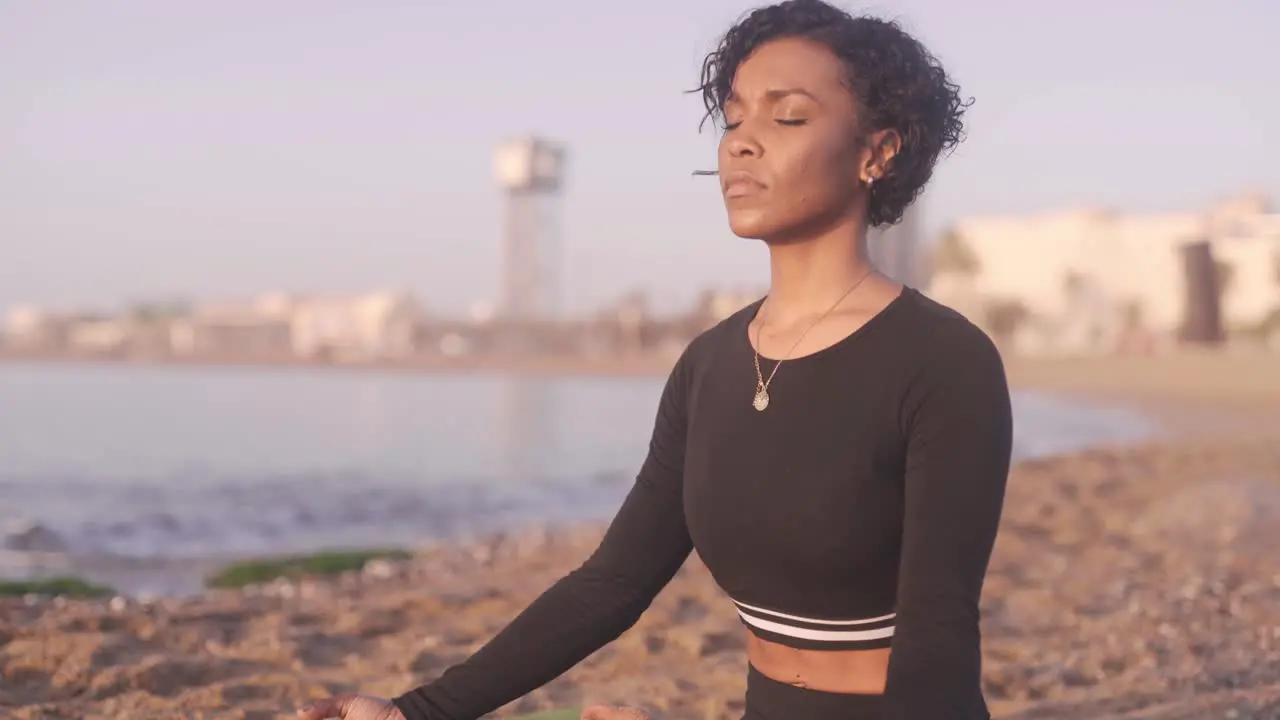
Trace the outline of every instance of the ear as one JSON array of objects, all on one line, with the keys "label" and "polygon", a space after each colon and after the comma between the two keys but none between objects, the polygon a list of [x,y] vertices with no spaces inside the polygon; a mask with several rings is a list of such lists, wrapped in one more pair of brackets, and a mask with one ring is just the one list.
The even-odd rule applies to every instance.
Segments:
[{"label": "ear", "polygon": [[893,160],[901,150],[902,140],[901,136],[895,129],[884,129],[872,132],[867,140],[866,162],[862,173],[864,182],[875,182],[885,177],[890,171]]}]

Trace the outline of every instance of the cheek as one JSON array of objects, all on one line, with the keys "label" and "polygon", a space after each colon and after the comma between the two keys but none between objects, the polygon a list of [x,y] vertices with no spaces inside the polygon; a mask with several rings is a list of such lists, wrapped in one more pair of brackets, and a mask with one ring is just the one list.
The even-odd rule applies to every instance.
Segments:
[{"label": "cheek", "polygon": [[790,186],[794,190],[788,194],[797,211],[807,213],[828,209],[832,206],[851,202],[854,188],[849,179],[856,173],[856,169],[851,169],[852,162],[841,150],[818,146],[805,153],[798,154],[789,166],[787,174]]},{"label": "cheek", "polygon": [[833,140],[820,149],[814,160],[821,164],[821,169],[815,168],[815,172],[821,173],[833,186],[837,186],[840,192],[848,194],[854,192],[858,187],[860,171],[859,149],[848,142],[845,137]]}]

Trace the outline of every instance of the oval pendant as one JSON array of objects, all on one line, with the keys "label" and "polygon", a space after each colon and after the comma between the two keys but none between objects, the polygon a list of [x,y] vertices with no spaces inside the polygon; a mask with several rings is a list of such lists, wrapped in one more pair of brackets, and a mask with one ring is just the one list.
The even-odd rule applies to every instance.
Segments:
[{"label": "oval pendant", "polygon": [[758,411],[763,411],[769,406],[769,396],[766,389],[760,388],[755,394],[752,405]]}]

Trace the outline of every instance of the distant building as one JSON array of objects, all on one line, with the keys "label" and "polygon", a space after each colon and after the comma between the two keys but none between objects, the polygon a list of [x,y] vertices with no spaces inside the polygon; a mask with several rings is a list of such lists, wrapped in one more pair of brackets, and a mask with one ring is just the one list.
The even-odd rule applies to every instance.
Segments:
[{"label": "distant building", "polygon": [[930,294],[965,314],[1008,345],[1025,352],[1107,352],[1131,346],[1155,347],[1173,342],[1186,314],[1186,275],[1182,255],[1183,246],[1198,241],[1209,241],[1219,271],[1223,319],[1227,328],[1240,334],[1280,335],[1280,215],[1271,213],[1261,198],[1246,198],[1223,204],[1204,214],[1127,215],[1091,210],[1022,217],[981,218],[959,221],[935,248]]},{"label": "distant building", "polygon": [[70,324],[63,317],[28,306],[20,306],[11,309],[6,313],[3,334],[4,346],[10,349],[20,351],[47,351],[61,348],[65,345]]},{"label": "distant building", "polygon": [[726,319],[743,308],[760,299],[768,293],[766,289],[751,291],[735,291],[709,290],[703,293],[698,299],[695,312],[705,322],[707,327]]},{"label": "distant building", "polygon": [[266,312],[254,306],[221,306],[201,309],[191,316],[173,321],[169,328],[169,337],[172,351],[175,355],[211,358],[221,357],[282,358],[292,355],[291,319],[287,314]]},{"label": "distant building", "polygon": [[115,355],[128,351],[131,327],[127,319],[105,317],[103,318],[88,318],[73,320],[69,323],[66,340],[66,347],[74,353],[90,355]]},{"label": "distant building", "polygon": [[496,149],[494,155],[494,175],[504,193],[504,235],[502,241],[502,264],[500,314],[505,320],[517,323],[560,319],[563,312],[562,283],[563,244],[562,229],[563,202],[567,164],[567,148],[561,144],[542,137],[522,136],[503,141]]},{"label": "distant building", "polygon": [[40,353],[69,353],[87,355],[155,355],[168,353],[170,344],[167,335],[167,324],[163,321],[135,314],[112,316],[92,314],[66,315],[43,311],[28,307],[17,307],[8,312],[5,324],[5,345],[10,351]]},{"label": "distant building", "polygon": [[381,292],[347,297],[297,297],[284,294],[266,295],[250,303],[237,303],[202,307],[190,316],[173,322],[169,331],[173,350],[178,355],[207,356],[296,357],[343,360],[371,360],[403,357],[414,352],[422,314],[416,301],[405,293]]},{"label": "distant building", "polygon": [[387,292],[349,298],[328,298],[299,300],[293,303],[291,315],[291,340],[293,352],[302,357],[327,357],[350,360],[392,359],[414,354],[417,330],[422,321],[422,312],[416,301],[408,294]]}]

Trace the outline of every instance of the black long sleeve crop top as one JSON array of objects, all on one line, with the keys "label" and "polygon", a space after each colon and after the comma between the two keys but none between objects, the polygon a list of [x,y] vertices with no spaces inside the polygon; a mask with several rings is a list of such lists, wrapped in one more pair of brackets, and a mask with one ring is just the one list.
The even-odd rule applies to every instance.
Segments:
[{"label": "black long sleeve crop top", "polygon": [[[756,380],[747,328],[760,303],[749,306],[695,339],[679,359],[663,389],[649,450],[635,482],[599,546],[584,564],[552,586],[482,649],[432,682],[393,700],[408,720],[471,720],[547,683],[631,627],[695,548],[719,585],[731,597],[746,629],[767,640],[805,649],[891,648],[884,720],[967,720],[990,717],[980,688],[979,598],[1000,518],[1013,443],[1010,398],[1001,357],[988,336],[961,316],[909,288],[862,328],[825,350],[785,362],[770,386],[770,405],[763,413],[751,407]],[[766,376],[773,363],[761,358]]]}]

